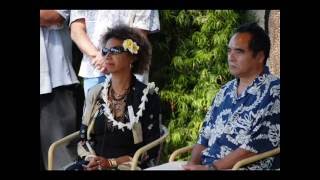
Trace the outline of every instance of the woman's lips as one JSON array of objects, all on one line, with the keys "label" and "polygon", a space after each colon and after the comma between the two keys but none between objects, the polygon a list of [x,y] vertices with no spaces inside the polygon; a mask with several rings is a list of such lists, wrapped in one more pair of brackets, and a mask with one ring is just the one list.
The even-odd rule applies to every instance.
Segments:
[{"label": "woman's lips", "polygon": [[108,63],[105,65],[110,66],[114,66],[114,63]]}]

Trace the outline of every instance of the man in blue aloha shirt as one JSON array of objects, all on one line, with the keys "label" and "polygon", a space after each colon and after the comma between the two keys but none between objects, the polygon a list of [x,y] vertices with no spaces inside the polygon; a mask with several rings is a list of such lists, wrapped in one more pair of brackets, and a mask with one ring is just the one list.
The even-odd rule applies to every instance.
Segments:
[{"label": "man in blue aloha shirt", "polygon": [[[255,23],[252,23],[243,25],[236,30],[228,45],[228,61],[230,73],[237,77],[223,86],[216,96],[205,118],[201,132],[197,143],[193,148],[191,160],[183,167],[188,170],[227,169],[231,169],[235,163],[242,159],[267,151],[280,146],[280,79],[271,74],[266,64],[270,49],[270,39],[263,29]],[[272,169],[279,168],[280,157],[270,157],[245,167],[252,170],[261,169]]]}]

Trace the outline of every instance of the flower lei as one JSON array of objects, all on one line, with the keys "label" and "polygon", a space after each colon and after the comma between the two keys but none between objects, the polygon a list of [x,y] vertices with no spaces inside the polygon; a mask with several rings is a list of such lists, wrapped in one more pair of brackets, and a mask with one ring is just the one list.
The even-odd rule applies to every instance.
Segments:
[{"label": "flower lei", "polygon": [[135,42],[131,39],[128,39],[124,40],[122,45],[125,50],[129,50],[132,54],[137,54],[140,47],[138,46],[136,42]]},{"label": "flower lei", "polygon": [[155,87],[155,83],[154,82],[148,83],[147,87],[143,90],[143,95],[141,99],[141,104],[139,105],[139,109],[136,115],[134,118],[130,118],[130,121],[126,123],[123,123],[115,120],[113,114],[111,113],[110,106],[110,102],[109,102],[107,94],[108,94],[108,89],[110,85],[110,80],[108,81],[106,81],[104,85],[104,89],[102,91],[102,97],[105,103],[104,105],[103,103],[104,109],[104,115],[107,117],[109,122],[112,122],[112,126],[116,126],[123,131],[125,130],[123,128],[125,127],[130,130],[131,130],[134,124],[134,123],[138,123],[140,117],[142,117],[143,111],[144,109],[145,111],[145,102],[147,102],[148,101],[147,96],[148,93],[153,94],[154,92],[158,94],[159,87]]}]

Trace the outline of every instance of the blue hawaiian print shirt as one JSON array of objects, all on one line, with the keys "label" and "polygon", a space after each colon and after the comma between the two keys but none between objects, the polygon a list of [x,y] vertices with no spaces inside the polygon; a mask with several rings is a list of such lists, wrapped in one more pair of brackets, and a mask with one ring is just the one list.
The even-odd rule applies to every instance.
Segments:
[{"label": "blue hawaiian print shirt", "polygon": [[[237,93],[238,79],[234,79],[223,86],[216,96],[211,107],[206,115],[197,143],[207,147],[202,153],[202,164],[208,164],[223,158],[230,153],[238,148],[241,148],[256,153],[261,153],[280,146],[280,79],[270,73],[268,67],[265,67],[263,73],[256,78],[238,97]],[[271,169],[278,168],[280,157],[270,157],[247,166],[248,169]]]}]

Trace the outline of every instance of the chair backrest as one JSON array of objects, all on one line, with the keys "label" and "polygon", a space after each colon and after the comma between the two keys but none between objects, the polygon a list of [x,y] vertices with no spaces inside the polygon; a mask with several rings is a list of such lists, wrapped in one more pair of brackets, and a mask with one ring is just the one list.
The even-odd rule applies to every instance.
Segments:
[{"label": "chair backrest", "polygon": [[157,146],[157,145],[161,145],[160,146],[158,153],[158,156],[155,164],[159,164],[160,159],[162,150],[163,143],[168,135],[169,135],[169,133],[166,127],[162,125],[160,125],[160,132],[161,136],[157,139],[142,147],[136,151],[133,157],[132,161],[132,165],[130,169],[133,170],[137,170],[137,164],[138,160],[141,156],[142,154],[147,152],[149,150]]},{"label": "chair backrest", "polygon": [[[167,128],[163,125],[161,123],[160,128],[160,137],[166,136],[165,137],[165,138],[167,137],[169,133]],[[163,149],[163,141],[162,143],[161,141],[160,146],[158,153],[158,156],[156,162],[157,165],[160,163],[161,155]],[[164,141],[166,139],[162,140]]]}]

